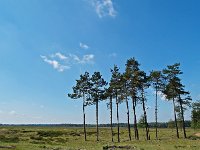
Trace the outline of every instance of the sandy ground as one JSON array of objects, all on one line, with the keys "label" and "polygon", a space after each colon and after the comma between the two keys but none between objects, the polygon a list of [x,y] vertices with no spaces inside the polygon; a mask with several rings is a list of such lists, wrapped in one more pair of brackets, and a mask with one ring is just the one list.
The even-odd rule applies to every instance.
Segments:
[{"label": "sandy ground", "polygon": [[196,133],[195,135],[199,137],[200,137],[200,133]]}]

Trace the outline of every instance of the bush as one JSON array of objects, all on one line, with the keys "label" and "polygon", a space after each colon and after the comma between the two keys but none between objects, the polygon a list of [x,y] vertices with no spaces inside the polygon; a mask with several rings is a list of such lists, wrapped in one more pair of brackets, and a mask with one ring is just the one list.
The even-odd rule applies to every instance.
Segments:
[{"label": "bush", "polygon": [[19,138],[17,137],[5,137],[4,135],[0,135],[0,141],[3,142],[11,143],[15,143],[19,142]]},{"label": "bush", "polygon": [[62,136],[64,133],[60,131],[39,131],[38,130],[37,135],[44,137],[55,137]]}]

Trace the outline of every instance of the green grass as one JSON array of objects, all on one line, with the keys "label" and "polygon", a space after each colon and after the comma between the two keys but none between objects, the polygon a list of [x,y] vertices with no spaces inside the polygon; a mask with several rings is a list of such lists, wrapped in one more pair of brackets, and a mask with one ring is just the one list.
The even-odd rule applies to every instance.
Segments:
[{"label": "green grass", "polygon": [[[150,129],[151,140],[146,142],[145,137],[145,133],[142,128],[139,130],[140,140],[136,140],[128,141],[128,133],[126,128],[120,128],[120,138],[121,142],[119,144],[117,141],[117,131],[115,128],[114,133],[115,133],[114,140],[116,142],[111,143],[110,128],[100,128],[99,139],[101,140],[98,142],[96,142],[96,128],[87,128],[87,142],[84,141],[84,134],[82,128],[75,128],[53,127],[6,127],[0,126],[0,147],[7,146],[11,147],[6,149],[26,150],[72,150],[76,149],[77,150],[92,149],[96,150],[100,149],[101,150],[110,148],[111,149],[124,149],[147,150],[179,150],[183,149],[200,150],[200,138],[195,136],[195,133],[200,133],[200,130],[187,129],[187,139],[183,139],[181,130],[180,132],[181,138],[177,140],[175,130],[167,129],[159,129],[159,140],[155,140],[155,129]],[[133,129],[131,129],[132,133],[132,139],[133,137]],[[0,148],[1,149],[5,149],[7,148]]]}]

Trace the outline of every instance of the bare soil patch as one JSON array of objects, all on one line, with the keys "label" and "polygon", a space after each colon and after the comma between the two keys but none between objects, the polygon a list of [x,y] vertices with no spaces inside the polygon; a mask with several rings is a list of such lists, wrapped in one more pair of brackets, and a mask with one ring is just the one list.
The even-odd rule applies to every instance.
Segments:
[{"label": "bare soil patch", "polygon": [[15,149],[17,147],[15,146],[0,146],[0,148],[11,149]]},{"label": "bare soil patch", "polygon": [[200,137],[200,133],[196,133],[195,136]]}]

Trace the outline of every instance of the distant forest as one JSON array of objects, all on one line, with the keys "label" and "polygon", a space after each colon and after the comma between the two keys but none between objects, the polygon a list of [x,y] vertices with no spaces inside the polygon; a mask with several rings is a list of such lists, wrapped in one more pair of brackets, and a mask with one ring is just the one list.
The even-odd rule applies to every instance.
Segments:
[{"label": "distant forest", "polygon": [[[25,126],[41,127],[81,127],[84,125],[80,124],[0,124],[0,126],[22,126],[27,127]],[[172,128],[170,127],[168,122],[158,122],[158,128]],[[191,122],[192,121],[188,120],[184,122],[186,127],[191,127]],[[155,128],[156,126],[155,122],[150,122],[149,125],[150,128]],[[99,124],[99,127],[110,127],[110,124]],[[127,127],[127,123],[120,123],[119,126],[122,127]],[[96,124],[86,124],[87,127],[96,127]],[[113,123],[113,127],[117,127],[118,125],[117,123]],[[143,128],[143,125],[142,124],[137,126],[140,128]],[[129,125],[132,127],[134,127],[134,125],[132,124]]]}]

